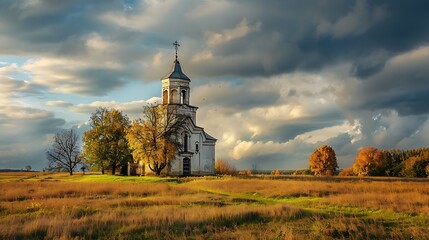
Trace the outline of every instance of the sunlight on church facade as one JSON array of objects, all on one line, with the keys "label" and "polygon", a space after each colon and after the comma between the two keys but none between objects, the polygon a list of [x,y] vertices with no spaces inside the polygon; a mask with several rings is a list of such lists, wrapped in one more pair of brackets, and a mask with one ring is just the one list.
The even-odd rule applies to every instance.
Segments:
[{"label": "sunlight on church facade", "polygon": [[[177,51],[179,45],[176,40],[174,44],[176,49],[175,59],[171,68],[170,72],[161,79],[162,85],[162,105],[176,109],[177,114],[187,116],[185,129],[181,134],[181,148],[176,154],[176,158],[171,161],[163,171],[166,175],[177,176],[202,175],[213,175],[215,164],[215,146],[217,139],[205,132],[203,128],[197,125],[196,117],[197,107],[190,104],[191,89],[190,88],[190,78],[183,72],[178,58]],[[150,169],[141,165],[142,171],[146,174],[151,173]]]}]

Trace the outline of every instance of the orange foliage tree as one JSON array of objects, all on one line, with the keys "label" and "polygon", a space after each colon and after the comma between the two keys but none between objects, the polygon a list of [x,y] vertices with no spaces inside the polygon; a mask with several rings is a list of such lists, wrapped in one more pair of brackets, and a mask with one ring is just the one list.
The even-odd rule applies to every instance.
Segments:
[{"label": "orange foliage tree", "polygon": [[222,159],[217,159],[215,163],[215,172],[216,174],[225,175],[235,175],[237,172],[236,167],[233,165]]},{"label": "orange foliage tree", "polygon": [[147,165],[156,175],[160,175],[161,171],[168,165],[170,161],[174,159],[176,153],[180,148],[182,144],[181,144],[179,135],[184,131],[186,117],[177,113],[176,108],[169,106],[160,105],[145,107],[143,111],[144,119],[135,120],[129,129],[128,129],[126,137],[132,150],[132,154],[135,161],[141,161]]},{"label": "orange foliage tree", "polygon": [[353,171],[356,175],[361,176],[380,176],[384,175],[389,161],[388,162],[389,155],[386,151],[382,151],[377,149],[373,147],[366,147],[361,149],[358,153],[353,166]]},{"label": "orange foliage tree", "polygon": [[310,157],[309,162],[309,167],[312,172],[316,175],[332,175],[334,174],[337,167],[338,167],[335,152],[332,147],[327,145],[323,145],[316,149]]}]

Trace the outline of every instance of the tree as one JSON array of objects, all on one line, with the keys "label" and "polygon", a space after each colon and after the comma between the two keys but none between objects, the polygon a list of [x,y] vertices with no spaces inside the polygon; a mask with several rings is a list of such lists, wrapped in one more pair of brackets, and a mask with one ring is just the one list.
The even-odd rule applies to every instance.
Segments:
[{"label": "tree", "polygon": [[23,168],[28,172],[31,171],[32,168],[31,165],[27,165]]},{"label": "tree", "polygon": [[112,170],[112,174],[114,175],[118,167],[125,167],[128,162],[132,161],[132,158],[128,142],[126,138],[126,129],[130,126],[130,122],[127,116],[115,109],[98,108],[90,117],[90,125],[91,129],[86,132],[83,139],[83,154],[89,164],[98,167],[104,175],[104,170],[109,168]]},{"label": "tree", "polygon": [[388,152],[379,150],[373,147],[367,147],[361,149],[358,153],[353,166],[353,171],[356,175],[361,176],[380,176],[385,175],[385,172],[388,166],[389,160],[389,156]]},{"label": "tree", "polygon": [[429,155],[425,154],[424,155],[411,157],[404,161],[402,175],[408,177],[425,177],[429,176],[427,171],[429,166]]},{"label": "tree", "polygon": [[57,168],[59,170],[63,170],[69,172],[71,176],[76,166],[82,162],[82,158],[80,157],[81,151],[79,143],[79,137],[77,133],[72,129],[68,130],[64,130],[56,133],[53,140],[53,144],[47,152],[47,158],[49,162],[49,169]]},{"label": "tree", "polygon": [[315,174],[313,175],[333,175],[338,167],[335,152],[332,147],[327,145],[323,145],[316,149],[310,157],[309,162],[309,166],[310,170]]},{"label": "tree", "polygon": [[151,171],[153,171],[158,177],[161,173],[161,171],[167,167],[170,161],[175,159],[176,153],[180,150],[182,146],[180,134],[185,130],[186,117],[177,113],[177,109],[173,106],[157,105],[159,106],[146,106],[143,110],[143,119],[134,120],[128,131],[126,136],[132,150],[132,154],[135,161],[141,161],[147,165]]},{"label": "tree", "polygon": [[222,159],[217,159],[215,163],[215,172],[216,174],[225,175],[236,175],[237,171],[235,166]]}]

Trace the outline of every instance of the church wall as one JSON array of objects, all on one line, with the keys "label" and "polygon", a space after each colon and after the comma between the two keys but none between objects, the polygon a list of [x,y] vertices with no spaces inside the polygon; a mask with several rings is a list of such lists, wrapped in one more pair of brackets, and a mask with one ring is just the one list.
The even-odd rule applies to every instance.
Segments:
[{"label": "church wall", "polygon": [[177,153],[176,159],[175,159],[170,162],[170,169],[169,174],[172,175],[182,175],[182,166],[181,162],[182,162],[179,155]]},{"label": "church wall", "polygon": [[214,174],[215,152],[215,146],[211,144],[203,144],[202,147],[201,151],[202,149],[201,164],[201,170],[203,173],[210,174]]}]

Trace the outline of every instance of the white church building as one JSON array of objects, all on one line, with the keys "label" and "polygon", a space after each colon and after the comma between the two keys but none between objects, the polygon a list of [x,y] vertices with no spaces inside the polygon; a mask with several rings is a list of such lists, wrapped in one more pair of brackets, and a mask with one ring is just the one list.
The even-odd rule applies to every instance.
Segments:
[{"label": "white church building", "polygon": [[[176,55],[172,66],[170,72],[161,79],[162,85],[162,104],[174,107],[178,114],[187,116],[185,129],[181,134],[182,148],[176,154],[176,158],[170,162],[162,172],[168,175],[173,176],[206,175],[213,175],[215,164],[215,145],[217,140],[204,131],[204,128],[197,125],[196,113],[199,108],[190,104],[190,99],[191,93],[190,84],[191,80],[182,70],[177,53],[177,49],[179,45],[176,40],[174,44],[176,49]],[[143,172],[147,174],[151,171],[148,167],[141,166]]]}]

